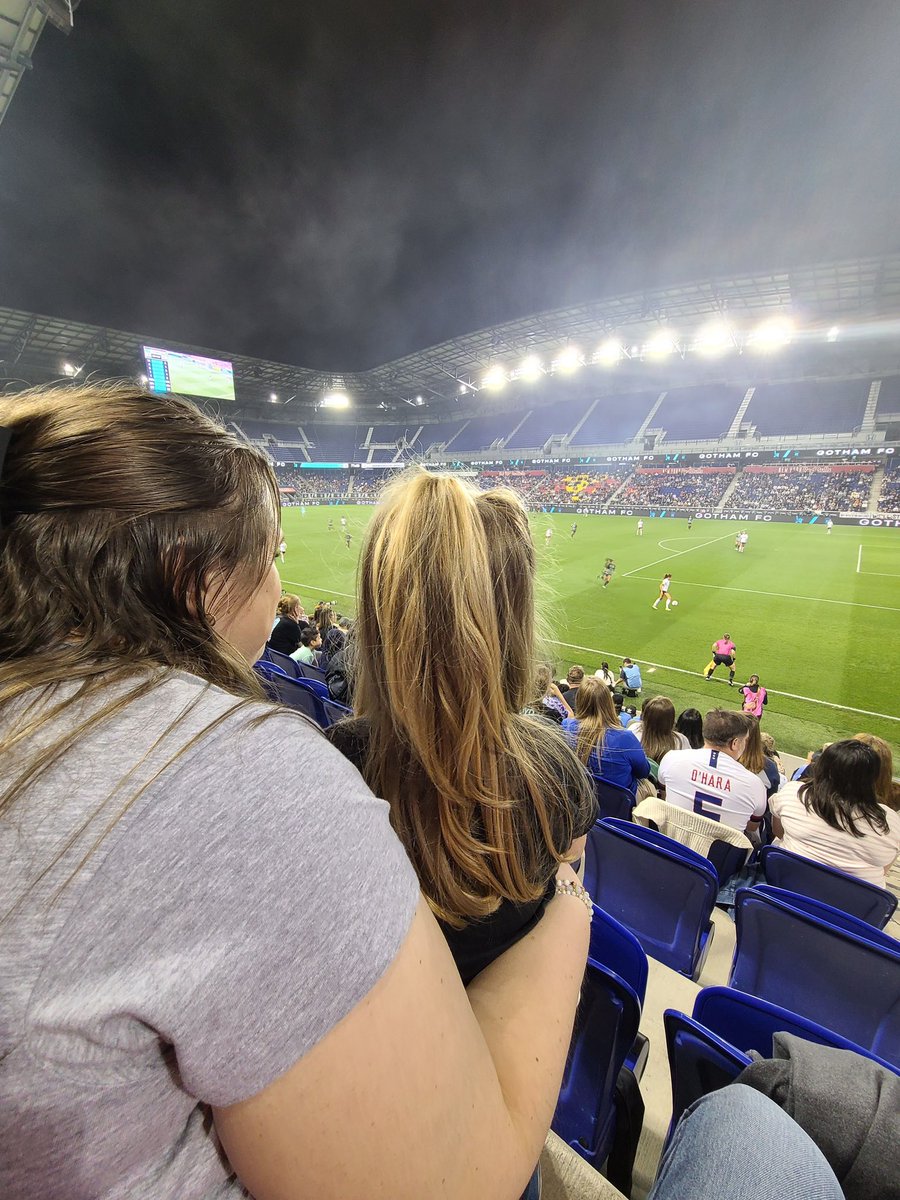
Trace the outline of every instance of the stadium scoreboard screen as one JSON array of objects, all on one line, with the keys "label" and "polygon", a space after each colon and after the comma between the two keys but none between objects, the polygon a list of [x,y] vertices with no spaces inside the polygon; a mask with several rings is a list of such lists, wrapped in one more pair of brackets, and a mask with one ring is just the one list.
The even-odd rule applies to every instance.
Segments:
[{"label": "stadium scoreboard screen", "polygon": [[230,361],[220,360],[143,345],[149,391],[156,393],[175,393],[214,399],[235,400],[233,365]]}]

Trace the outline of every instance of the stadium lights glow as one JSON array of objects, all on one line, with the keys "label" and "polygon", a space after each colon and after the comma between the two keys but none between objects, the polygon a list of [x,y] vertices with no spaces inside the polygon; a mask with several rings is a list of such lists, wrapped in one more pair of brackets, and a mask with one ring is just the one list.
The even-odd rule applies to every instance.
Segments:
[{"label": "stadium lights glow", "polygon": [[344,391],[334,391],[326,393],[321,402],[321,407],[326,408],[344,409],[350,406],[350,398]]},{"label": "stadium lights glow", "polygon": [[840,331],[838,326],[832,326],[829,330],[826,336],[826,340],[829,342],[835,342],[837,339]]},{"label": "stadium lights glow", "polygon": [[143,373],[139,375],[139,381],[141,385],[146,386],[149,381],[147,375]]},{"label": "stadium lights glow", "polygon": [[664,358],[678,349],[677,341],[673,333],[667,329],[661,329],[649,338],[644,347],[644,352],[647,357],[656,358]]},{"label": "stadium lights glow", "polygon": [[517,377],[528,381],[533,381],[540,377],[543,373],[543,366],[540,358],[536,355],[528,355],[522,362],[519,367],[517,373]]},{"label": "stadium lights glow", "polygon": [[576,346],[567,346],[552,360],[551,368],[553,372],[565,375],[571,374],[578,370],[584,361],[583,355]]},{"label": "stadium lights glow", "polygon": [[708,357],[714,357],[727,352],[734,347],[735,343],[733,328],[726,322],[721,320],[714,320],[699,328],[694,340],[694,349],[699,353]]},{"label": "stadium lights glow", "polygon": [[422,406],[424,403],[423,397],[417,394],[415,402],[417,406]]},{"label": "stadium lights glow", "polygon": [[467,393],[468,389],[468,385],[465,383],[461,383],[459,387],[459,393],[462,395]]},{"label": "stadium lights glow", "polygon": [[793,324],[787,317],[773,317],[761,323],[749,336],[747,340],[747,345],[756,350],[764,352],[776,350],[790,343],[793,335]]},{"label": "stadium lights glow", "polygon": [[496,364],[487,371],[482,380],[482,387],[490,391],[499,391],[506,385],[508,378],[506,370],[500,364]]},{"label": "stadium lights glow", "polygon": [[624,353],[623,347],[619,341],[613,337],[604,341],[599,347],[593,356],[593,362],[608,366],[614,365],[620,361]]},{"label": "stadium lights glow", "polygon": [[62,371],[63,375],[72,378],[76,377],[82,369],[81,367],[77,367],[69,362],[64,362],[62,365]]},{"label": "stadium lights glow", "polygon": [[278,402],[278,396],[276,392],[271,392],[269,398],[270,402],[274,403]]}]

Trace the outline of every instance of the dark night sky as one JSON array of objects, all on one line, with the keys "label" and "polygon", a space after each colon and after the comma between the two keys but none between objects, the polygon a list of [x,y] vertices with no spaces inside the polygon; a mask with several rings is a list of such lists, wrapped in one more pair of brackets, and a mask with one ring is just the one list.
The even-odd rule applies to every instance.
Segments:
[{"label": "dark night sky", "polygon": [[731,271],[760,270],[900,248],[900,4],[895,0],[339,0],[314,4],[295,0],[83,0],[70,39],[48,28],[0,130],[0,303],[308,366],[356,370],[491,323],[580,300]]}]

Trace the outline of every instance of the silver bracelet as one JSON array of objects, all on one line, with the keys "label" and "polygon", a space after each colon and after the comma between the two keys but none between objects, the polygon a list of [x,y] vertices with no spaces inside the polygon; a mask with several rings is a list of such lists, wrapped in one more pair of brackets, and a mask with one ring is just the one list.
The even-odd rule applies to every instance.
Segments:
[{"label": "silver bracelet", "polygon": [[557,879],[555,886],[557,895],[564,895],[571,896],[583,902],[591,916],[593,912],[593,903],[589,893],[580,883],[573,883]]}]

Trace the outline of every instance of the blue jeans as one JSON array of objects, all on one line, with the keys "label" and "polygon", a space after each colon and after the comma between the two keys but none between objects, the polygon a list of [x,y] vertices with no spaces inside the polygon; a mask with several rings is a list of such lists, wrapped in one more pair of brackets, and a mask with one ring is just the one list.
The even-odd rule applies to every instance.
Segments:
[{"label": "blue jeans", "polygon": [[843,1200],[843,1193],[826,1159],[808,1136],[778,1105],[754,1089],[735,1083],[703,1097],[687,1110],[662,1158],[657,1179],[647,1200]]}]

